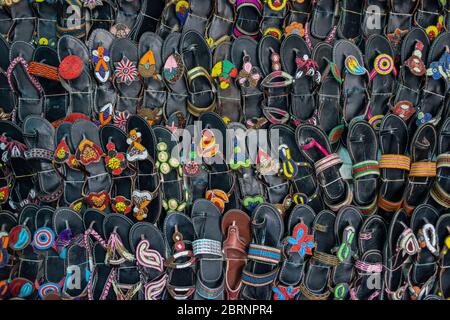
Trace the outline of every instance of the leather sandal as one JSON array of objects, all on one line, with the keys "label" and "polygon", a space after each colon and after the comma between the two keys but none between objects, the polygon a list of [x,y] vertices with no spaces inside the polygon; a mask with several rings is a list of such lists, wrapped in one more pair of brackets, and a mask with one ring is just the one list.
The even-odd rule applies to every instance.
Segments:
[{"label": "leather sandal", "polygon": [[436,175],[436,162],[433,160],[435,155],[437,142],[437,136],[435,128],[430,124],[427,123],[420,126],[417,130],[411,142],[411,169],[409,173],[408,182],[405,190],[403,206],[409,215],[411,214],[416,206],[422,203],[426,200],[429,191]]},{"label": "leather sandal", "polygon": [[146,120],[139,116],[131,116],[127,123],[128,139],[127,137],[128,149],[126,155],[128,162],[132,163],[135,171],[137,172],[137,176],[134,182],[132,197],[133,209],[133,216],[138,221],[144,220],[154,224],[157,221],[161,212],[161,204],[160,189],[161,183],[154,160],[156,157],[156,138],[152,129]]},{"label": "leather sandal", "polygon": [[146,222],[140,222],[133,225],[130,231],[129,239],[131,247],[131,251],[135,254],[136,260],[143,285],[144,299],[147,300],[160,300],[165,290],[168,277],[164,267],[165,256],[166,252],[166,244],[162,233],[158,228],[151,224]]},{"label": "leather sandal", "polygon": [[335,39],[336,35],[339,10],[339,1],[331,0],[319,0],[313,2],[313,7],[310,20],[305,26],[305,39],[311,51],[317,42],[322,41],[331,44]]},{"label": "leather sandal", "polygon": [[[109,31],[113,34],[118,38],[126,38],[129,36],[131,40],[132,38],[131,30],[135,30],[135,26],[137,25],[139,20],[138,18],[141,14],[142,7],[144,6],[140,1],[136,0],[126,1],[128,0],[118,0],[117,2],[115,22]],[[155,9],[159,7],[159,3],[156,4]]]},{"label": "leather sandal", "polygon": [[421,300],[427,295],[432,293],[434,288],[438,270],[437,261],[439,253],[437,239],[437,235],[435,227],[439,217],[437,210],[428,204],[423,204],[416,207],[411,219],[411,228],[416,236],[420,248],[412,262],[411,267],[407,270],[408,290],[407,294],[411,300]]},{"label": "leather sandal", "polygon": [[241,299],[250,300],[269,300],[272,295],[272,287],[277,277],[282,257],[281,254],[281,239],[284,233],[284,226],[282,222],[280,214],[276,208],[272,205],[265,203],[259,205],[253,212],[251,225],[253,238],[248,251],[248,261],[244,269],[242,276],[243,286],[241,290]]},{"label": "leather sandal", "polygon": [[250,218],[247,214],[239,210],[230,210],[223,215],[221,224],[221,228],[224,240],[223,243],[223,251],[226,262],[225,275],[225,291],[227,300],[238,300],[242,285],[242,281],[241,277],[243,269],[247,262],[247,250],[251,241]]},{"label": "leather sandal", "polygon": [[167,246],[169,249],[168,257],[165,262],[168,274],[167,288],[167,293],[164,298],[171,298],[175,300],[187,300],[191,298],[196,290],[196,278],[195,267],[196,259],[193,252],[193,242],[195,238],[195,233],[193,224],[191,218],[182,213],[172,212],[165,217],[163,228],[163,233]]},{"label": "leather sandal", "polygon": [[339,171],[339,167],[342,161],[338,155],[331,153],[331,147],[325,134],[320,128],[307,124],[303,124],[297,128],[296,135],[296,140],[302,153],[309,163],[314,165],[316,175],[323,194],[323,198],[326,205],[333,211],[337,211],[344,206],[350,204],[353,198],[353,194],[349,186],[348,182],[343,179]]},{"label": "leather sandal", "polygon": [[189,8],[186,19],[183,26],[183,33],[193,30],[197,32],[202,35],[206,35],[207,24],[212,12],[214,4],[212,1],[205,2],[200,0],[189,0]]},{"label": "leather sandal", "polygon": [[227,0],[214,0],[213,5],[213,9],[212,16],[207,26],[206,33],[207,41],[211,48],[217,48],[221,43],[230,41],[233,29],[234,19],[234,6],[232,2]]},{"label": "leather sandal", "polygon": [[431,41],[435,40],[438,35],[442,29],[444,22],[443,11],[445,3],[429,1],[427,0],[421,0],[418,4],[414,17],[414,24],[420,27],[425,30],[429,37]]},{"label": "leather sandal", "polygon": [[439,251],[439,255],[438,264],[439,268],[438,275],[438,295],[442,298],[447,300],[450,296],[449,292],[450,288],[449,281],[449,270],[448,266],[450,265],[448,260],[450,255],[448,254],[450,246],[449,239],[450,231],[450,214],[445,214],[440,216],[437,222],[436,227],[437,238]]},{"label": "leather sandal", "polygon": [[401,208],[404,189],[406,182],[407,174],[410,170],[410,165],[411,161],[410,157],[405,155],[409,139],[406,125],[402,118],[393,114],[387,114],[383,119],[379,132],[380,136],[379,141],[382,155],[379,163],[379,167],[381,171],[381,178],[380,193],[378,197],[378,207],[386,212],[394,212]]},{"label": "leather sandal", "polygon": [[339,21],[337,25],[337,34],[339,38],[349,40],[355,43],[359,42],[361,35],[361,22],[363,14],[363,6],[364,2],[356,0],[347,0],[340,3],[340,10]]},{"label": "leather sandal", "polygon": [[21,41],[31,43],[33,38],[34,33],[36,28],[36,17],[33,11],[32,4],[26,1],[18,1],[12,4],[9,8],[11,19],[13,23],[11,29],[9,30],[8,37],[11,41]]},{"label": "leather sandal", "polygon": [[[114,86],[118,93],[117,101],[115,105],[116,117],[125,119],[132,115],[137,114],[137,111],[141,105],[141,95],[143,88],[143,84],[139,75],[137,63],[139,59],[137,46],[129,39],[125,38],[116,38],[111,45],[111,61],[114,71]],[[125,129],[122,125],[121,129]]]},{"label": "leather sandal", "polygon": [[369,90],[370,98],[367,116],[368,122],[375,130],[379,130],[382,119],[389,111],[389,100],[394,91],[395,80],[398,73],[394,62],[393,51],[388,39],[381,35],[372,35],[367,40],[365,44],[366,49],[365,60],[366,67],[369,72]]},{"label": "leather sandal", "polygon": [[38,198],[45,203],[51,203],[57,201],[63,192],[61,177],[57,173],[53,165],[53,156],[56,148],[55,141],[55,130],[51,124],[46,119],[36,116],[29,115],[25,120],[23,124],[23,132],[25,140],[28,146],[28,150],[23,153],[25,157],[33,168],[36,175],[35,177],[38,188]]},{"label": "leather sandal", "polygon": [[260,30],[263,37],[269,35],[281,40],[283,34],[282,31],[283,20],[285,17],[289,9],[287,0],[267,0],[269,1],[264,1],[262,13],[263,18],[261,22]]},{"label": "leather sandal", "polygon": [[286,37],[292,34],[297,34],[303,37],[305,33],[305,25],[308,20],[310,14],[313,1],[309,0],[301,2],[301,3],[295,0],[291,0],[289,4],[288,3],[289,8],[284,23],[284,36]]},{"label": "leather sandal", "polygon": [[197,117],[204,112],[213,111],[216,107],[216,90],[210,75],[212,60],[209,46],[201,35],[195,31],[191,30],[183,34],[180,43],[180,50],[182,53],[183,62],[186,69],[186,76],[188,91],[187,109],[193,116]]},{"label": "leather sandal", "polygon": [[275,300],[293,300],[300,291],[299,286],[304,276],[308,259],[312,255],[315,245],[313,233],[313,224],[315,217],[314,211],[308,205],[297,205],[290,214],[288,224],[288,236],[283,241],[284,246],[283,251],[284,260],[281,266],[278,278],[278,285],[273,288],[274,296]]},{"label": "leather sandal", "polygon": [[336,237],[333,231],[336,219],[336,217],[334,213],[325,209],[317,214],[313,222],[313,233],[316,246],[313,254],[307,265],[305,274],[300,285],[300,293],[297,300],[328,300],[330,296],[331,292],[329,288],[329,283],[333,268],[339,264],[338,258],[332,254],[332,250],[336,245]]},{"label": "leather sandal", "polygon": [[1,243],[0,254],[0,280],[0,298],[3,299],[7,296],[8,292],[8,279],[15,265],[15,261],[14,252],[10,249],[8,245],[9,241],[9,233],[11,229],[17,226],[17,217],[12,213],[8,211],[0,211],[0,239]]},{"label": "leather sandal", "polygon": [[353,119],[360,119],[365,117],[367,113],[369,99],[367,87],[368,85],[368,72],[366,68],[365,70],[363,57],[358,47],[348,40],[338,40],[334,46],[333,51],[333,60],[341,75],[342,81],[342,92],[343,96],[341,102],[342,106],[344,123],[348,126]]},{"label": "leather sandal", "polygon": [[145,32],[139,40],[138,52],[139,58],[138,70],[140,75],[143,79],[144,85],[143,107],[138,110],[138,114],[145,118],[149,123],[151,125],[159,124],[161,122],[163,114],[163,108],[166,102],[167,96],[164,82],[161,74],[163,61],[162,60],[162,50],[163,40],[157,35],[151,32]]},{"label": "leather sandal", "polygon": [[241,97],[243,112],[243,118],[245,125],[249,128],[253,128],[257,129],[263,127],[267,122],[260,107],[263,100],[263,92],[260,90],[259,85],[263,77],[261,69],[259,68],[258,51],[258,45],[257,41],[248,36],[242,36],[233,41],[231,52],[231,60],[238,70],[237,82],[241,90]]},{"label": "leather sandal", "polygon": [[192,207],[192,222],[194,227],[196,240],[192,244],[193,248],[193,252],[197,262],[197,271],[196,292],[194,296],[194,300],[223,300],[224,294],[225,276],[223,272],[222,234],[220,227],[220,223],[221,213],[217,207],[210,201],[204,199],[200,199],[195,201]]},{"label": "leather sandal", "polygon": [[[0,98],[3,102],[0,108],[0,119],[5,120],[11,120],[12,116],[15,116],[15,110],[17,103],[17,98],[14,92],[12,92],[8,81],[6,72],[9,66],[9,56],[10,46],[6,39],[2,36],[0,36],[0,55],[5,58],[0,60]],[[1,21],[0,24],[1,27]]]},{"label": "leather sandal", "polygon": [[248,36],[254,38],[254,39],[258,36],[259,32],[260,23],[262,15],[263,6],[260,0],[237,0],[235,3],[235,21],[233,29],[233,35],[237,38],[243,36]]},{"label": "leather sandal", "polygon": [[353,163],[352,172],[354,183],[354,201],[363,215],[373,215],[377,210],[377,198],[378,176],[380,175],[379,164],[377,160],[378,156],[378,141],[377,136],[373,128],[366,121],[355,121],[351,124],[347,138],[347,145],[349,153]]}]

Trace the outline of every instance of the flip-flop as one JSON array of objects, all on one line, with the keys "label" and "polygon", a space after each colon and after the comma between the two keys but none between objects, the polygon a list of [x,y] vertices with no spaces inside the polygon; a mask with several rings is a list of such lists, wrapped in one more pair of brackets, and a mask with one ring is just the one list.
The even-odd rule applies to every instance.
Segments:
[{"label": "flip-flop", "polygon": [[258,46],[258,52],[259,64],[264,77],[260,85],[262,90],[265,92],[265,96],[261,106],[264,115],[270,123],[275,124],[286,123],[289,119],[288,109],[289,101],[288,94],[294,79],[291,74],[283,71],[281,66],[280,45],[280,41],[271,35],[267,35],[260,40]]},{"label": "flip-flop", "polygon": [[66,91],[60,83],[57,69],[59,65],[59,61],[57,53],[52,47],[44,46],[40,46],[33,52],[33,61],[30,62],[29,67],[30,73],[36,77],[43,89],[43,105],[45,118],[51,122],[63,119],[67,116],[68,108],[69,104],[68,95]]},{"label": "flip-flop", "polygon": [[433,292],[438,270],[437,261],[439,253],[438,248],[437,234],[435,227],[439,217],[437,210],[428,204],[423,204],[416,207],[411,219],[411,228],[416,236],[420,249],[413,260],[410,271],[407,274],[409,286],[409,298],[413,300],[421,300],[427,295]]},{"label": "flip-flop", "polygon": [[162,51],[163,41],[159,36],[152,32],[145,32],[139,39],[138,53],[139,57],[138,70],[143,80],[145,89],[142,108],[138,109],[138,114],[142,116],[152,125],[160,123],[163,115],[163,109],[167,99],[166,87],[162,75],[162,69],[163,65],[162,56]]},{"label": "flip-flop", "polygon": [[345,0],[340,3],[340,10],[339,21],[337,25],[337,34],[339,38],[344,39],[351,40],[357,44],[361,36],[361,32],[363,12],[363,8],[364,2],[357,0]]},{"label": "flip-flop", "polygon": [[300,204],[296,206],[289,215],[287,235],[282,242],[284,246],[283,251],[285,258],[281,266],[278,278],[278,285],[273,288],[275,300],[289,300],[294,299],[299,290],[298,288],[304,276],[307,262],[315,246],[313,231],[313,224],[315,217],[315,213],[309,206]]},{"label": "flip-flop", "polygon": [[233,29],[233,34],[235,38],[243,36],[248,36],[254,38],[258,37],[263,6],[260,0],[237,0],[235,3],[235,21]]},{"label": "flip-flop", "polygon": [[160,230],[150,223],[144,222],[140,222],[133,225],[130,231],[129,239],[132,251],[135,255],[140,272],[144,282],[143,286],[144,296],[144,300],[159,300],[161,297],[165,289],[168,277],[164,269],[164,264],[166,252],[166,244],[163,235]]},{"label": "flip-flop", "polygon": [[3,38],[7,38],[8,36],[8,34],[11,29],[13,22],[13,21],[10,14],[6,8],[4,7],[3,6],[0,10],[0,33]]},{"label": "flip-flop", "polygon": [[313,55],[313,60],[317,63],[319,76],[321,74],[319,86],[316,92],[316,104],[318,104],[317,110],[313,113],[312,117],[306,121],[311,124],[316,124],[325,131],[331,144],[333,150],[337,150],[341,144],[341,138],[344,131],[344,126],[342,122],[342,112],[340,104],[341,89],[340,87],[342,80],[340,75],[333,62],[332,52],[333,48],[330,44],[324,43],[320,43],[314,48]]},{"label": "flip-flop", "polygon": [[399,0],[390,0],[389,3],[390,10],[385,31],[386,35],[390,41],[393,48],[396,56],[398,55],[400,49],[400,45],[403,39],[408,33],[411,30],[413,22],[413,16],[416,9],[420,1],[410,2],[406,2]]},{"label": "flip-flop", "polygon": [[308,0],[301,2],[295,1],[291,1],[290,5],[290,9],[287,14],[284,23],[284,36],[286,37],[292,34],[297,34],[304,37],[305,31],[305,25],[308,20],[310,14],[313,1]]},{"label": "flip-flop", "polygon": [[185,69],[183,61],[178,49],[181,36],[181,34],[176,32],[171,33],[165,38],[162,49],[162,60],[164,64],[162,72],[164,80],[168,89],[167,96],[167,102],[164,111],[168,126],[176,123],[177,127],[184,128],[186,120],[188,114],[187,109],[187,87],[184,78]]},{"label": "flip-flop", "polygon": [[60,65],[58,69],[61,83],[69,94],[69,105],[68,114],[73,113],[81,113],[87,116],[91,116],[93,111],[93,92],[94,82],[91,76],[89,68],[90,60],[90,55],[87,47],[82,41],[71,35],[65,35],[58,40],[58,56],[60,61]]},{"label": "flip-flop", "polygon": [[212,59],[210,49],[203,36],[194,30],[190,30],[182,34],[180,41],[180,51],[182,55],[183,62],[186,69],[186,77],[188,92],[187,109],[192,115],[197,117],[202,113],[215,110],[216,104],[216,90],[211,77],[210,72],[212,65]]},{"label": "flip-flop", "polygon": [[113,77],[113,66],[111,60],[111,47],[115,37],[105,29],[96,29],[90,33],[90,34],[87,44],[91,57],[91,66],[96,83],[94,97],[95,97],[94,108],[95,115],[98,115],[98,122],[100,126],[115,122],[114,121],[114,113],[112,112],[116,99],[116,91],[111,80]]},{"label": "flip-flop", "polygon": [[446,92],[448,92],[448,74],[449,70],[448,61],[450,58],[450,49],[449,45],[450,39],[450,32],[444,32],[432,43],[427,63],[428,66],[425,83],[420,101],[418,105],[415,120],[417,126],[425,122],[429,122],[432,124],[437,124],[441,119],[444,113],[444,107]]},{"label": "flip-flop", "polygon": [[232,34],[233,27],[234,21],[234,6],[232,2],[225,0],[214,0],[212,17],[207,27],[206,34],[207,40],[211,47],[216,47],[220,45],[223,41],[229,41]]},{"label": "flip-flop", "polygon": [[135,43],[131,40],[127,38],[116,38],[111,45],[111,64],[113,65],[114,75],[114,86],[117,91],[118,95],[115,107],[116,115],[117,117],[121,117],[126,119],[129,115],[136,114],[138,109],[141,104],[141,93],[143,89],[143,84],[138,71],[138,62],[139,58],[138,53],[138,49]]},{"label": "flip-flop", "polygon": [[[160,176],[161,184],[161,191],[162,205],[166,214],[173,211],[184,212],[186,208],[187,190],[184,190],[183,173],[183,169],[180,157],[180,150],[175,137],[170,130],[165,127],[157,126],[154,129],[156,140],[157,157],[156,164]],[[162,223],[166,215],[162,215],[158,220]]]},{"label": "flip-flop", "polygon": [[63,193],[60,199],[60,204],[66,206],[70,206],[73,208],[79,206],[75,209],[81,209],[83,194],[83,186],[85,178],[85,175],[78,164],[75,160],[75,147],[72,145],[71,134],[72,123],[68,122],[64,122],[57,127],[55,133],[55,140],[54,142],[56,146],[53,158],[55,168],[60,176],[63,178]]},{"label": "flip-flop", "polygon": [[391,104],[393,108],[392,113],[403,116],[401,117],[407,122],[415,112],[415,108],[418,105],[424,77],[426,73],[426,68],[425,63],[427,60],[429,49],[429,39],[425,32],[419,28],[413,28],[405,37],[403,41],[402,41],[400,62],[402,67],[398,80],[396,91],[396,95],[391,98]]},{"label": "flip-flop", "polygon": [[[280,158],[280,175],[289,181],[291,186],[291,197],[294,204],[306,204],[312,208],[315,212],[320,212],[323,208],[321,197],[319,193],[319,187],[315,180],[313,168],[306,160],[302,154],[296,142],[295,131],[286,125],[272,125],[270,128],[270,133],[274,134],[277,129],[279,141],[278,151]],[[284,188],[280,188],[280,192],[284,192]],[[269,190],[274,192],[277,190]]]},{"label": "flip-flop", "polygon": [[181,32],[183,28],[183,24],[185,23],[189,10],[189,1],[179,3],[177,2],[170,2],[166,4],[162,12],[160,22],[156,32],[159,35],[164,39],[165,39],[171,36],[171,34]]},{"label": "flip-flop", "polygon": [[83,187],[83,193],[86,203],[89,207],[101,210],[105,210],[110,202],[109,195],[111,187],[111,178],[102,160],[103,151],[101,148],[101,142],[98,127],[92,122],[85,120],[77,120],[72,124],[70,136],[73,146],[76,148],[75,157],[86,173],[86,178]]},{"label": "flip-flop", "polygon": [[24,153],[25,157],[33,167],[35,172],[38,186],[38,198],[43,202],[51,203],[58,200],[58,198],[63,194],[63,187],[61,178],[57,173],[53,165],[53,156],[56,148],[55,139],[55,129],[46,119],[36,116],[30,115],[24,120],[23,127],[23,133],[29,149]]},{"label": "flip-flop", "polygon": [[237,79],[237,82],[241,90],[241,97],[244,119],[243,119],[247,127],[256,128],[262,127],[268,121],[263,115],[260,106],[263,100],[263,92],[260,91],[259,84],[263,76],[258,64],[258,45],[257,41],[247,36],[241,36],[233,42],[231,50],[231,61],[237,68],[239,72]]},{"label": "flip-flop", "polygon": [[449,170],[447,164],[447,160],[449,158],[450,148],[449,142],[450,130],[450,121],[448,118],[443,124],[440,130],[438,139],[437,150],[437,161],[436,168],[437,173],[435,181],[430,191],[429,202],[434,206],[440,210],[441,212],[445,209],[450,208],[450,182],[448,178]]},{"label": "flip-flop", "polygon": [[334,213],[325,209],[317,214],[313,222],[313,232],[316,245],[313,255],[308,262],[305,274],[300,285],[300,293],[297,300],[328,300],[330,296],[329,283],[333,268],[339,264],[338,258],[332,252],[336,245],[335,231],[333,233],[336,217]]},{"label": "flip-flop", "polygon": [[280,214],[274,206],[266,203],[262,203],[253,212],[251,226],[253,237],[248,249],[248,261],[242,274],[243,285],[241,291],[241,299],[250,300],[267,300],[271,299],[272,293],[272,286],[277,276],[281,259],[281,239],[284,233],[284,226],[282,222]]},{"label": "flip-flop", "polygon": [[350,297],[349,287],[355,276],[355,261],[359,255],[358,248],[358,240],[357,238],[363,223],[363,218],[361,212],[356,207],[350,206],[341,208],[337,215],[335,225],[335,236],[338,241],[338,245],[336,249],[336,256],[340,262],[334,269],[331,278],[331,283],[333,287],[334,299],[337,300],[344,300]]},{"label": "flip-flop", "polygon": [[128,119],[127,126],[127,142],[129,146],[126,155],[127,160],[133,164],[137,172],[137,176],[134,183],[132,197],[132,201],[134,206],[133,211],[134,218],[139,221],[144,220],[154,224],[159,218],[161,211],[161,205],[160,188],[161,184],[156,166],[154,160],[157,154],[156,145],[156,137],[152,129],[146,120],[139,116],[132,116]]},{"label": "flip-flop", "polygon": [[385,271],[384,276],[385,293],[384,297],[390,300],[403,300],[407,289],[407,285],[403,270],[404,267],[412,255],[416,254],[419,249],[419,245],[414,233],[409,227],[409,221],[407,213],[404,209],[400,209],[395,214],[391,220],[389,226],[386,244],[383,250],[383,258]]},{"label": "flip-flop", "polygon": [[21,122],[29,115],[34,115],[41,116],[43,113],[43,88],[35,77],[28,72],[28,63],[32,60],[32,56],[34,49],[33,45],[20,41],[16,41],[11,47],[9,53],[10,64],[6,71],[6,75],[11,91],[18,93],[17,116],[18,121]]},{"label": "flip-flop", "polygon": [[404,192],[404,201],[403,206],[406,210],[408,214],[412,214],[415,207],[420,204],[425,202],[432,184],[436,175],[436,163],[434,159],[436,151],[437,141],[437,134],[435,128],[431,124],[427,123],[420,126],[415,133],[411,141],[410,153],[411,157],[411,169],[409,173],[408,182]]},{"label": "flip-flop", "polygon": [[115,20],[116,10],[116,5],[114,1],[110,0],[103,1],[101,6],[94,2],[90,2],[91,9],[88,4],[87,6],[90,14],[89,19],[90,26],[88,34],[89,39],[94,31],[99,30],[110,30]]},{"label": "flip-flop", "polygon": [[192,297],[196,289],[196,281],[195,264],[196,260],[194,256],[192,245],[195,238],[195,233],[192,221],[188,216],[182,213],[174,212],[170,212],[164,221],[163,229],[163,233],[169,253],[165,263],[168,271],[167,293],[164,298],[171,298],[177,300],[186,300]]},{"label": "flip-flop", "polygon": [[100,130],[100,140],[105,155],[106,155],[104,160],[106,169],[111,176],[111,180],[110,205],[113,212],[127,215],[131,213],[132,209],[132,195],[136,173],[132,165],[127,161],[126,154],[128,148],[127,137],[126,133],[117,127],[112,125],[105,125]]},{"label": "flip-flop", "polygon": [[381,173],[381,179],[380,192],[378,198],[378,207],[387,212],[394,212],[401,208],[404,189],[406,183],[407,173],[410,169],[411,158],[406,154],[409,139],[407,126],[400,116],[393,114],[389,114],[383,118],[379,132],[379,139],[380,149],[382,154],[379,162],[379,166]]},{"label": "flip-flop", "polygon": [[368,108],[368,104],[369,100],[367,88],[368,84],[368,72],[366,68],[365,70],[363,57],[361,52],[357,46],[348,40],[338,40],[334,46],[333,51],[333,60],[342,77],[342,100],[343,119],[346,125],[349,125],[353,119],[360,119],[366,116]]},{"label": "flip-flop", "polygon": [[353,163],[352,170],[354,185],[354,201],[363,215],[370,215],[375,213],[377,209],[377,187],[378,183],[377,179],[380,174],[378,159],[378,137],[373,128],[366,121],[355,121],[351,124],[347,138],[347,143],[348,151]]},{"label": "flip-flop", "polygon": [[233,145],[233,154],[229,155],[230,159],[230,168],[236,172],[235,178],[239,189],[239,197],[243,208],[249,215],[256,208],[258,204],[264,203],[266,198],[266,189],[262,182],[258,179],[254,164],[252,164],[248,146],[252,143],[252,138],[256,138],[256,135],[247,135],[247,128],[241,123],[230,123],[226,126],[229,130],[233,130],[232,141],[228,141],[229,145]]},{"label": "flip-flop", "polygon": [[41,3],[37,3],[34,7],[37,16],[36,19],[36,35],[34,35],[34,44],[39,47],[42,46],[53,48],[55,48],[57,43],[56,34],[57,12],[57,7],[51,3],[43,2]]},{"label": "flip-flop", "polygon": [[238,210],[230,210],[223,215],[221,226],[221,230],[224,238],[223,245],[223,252],[226,263],[225,272],[225,284],[226,300],[238,300],[242,285],[241,275],[247,261],[247,250],[251,240],[250,221],[250,217],[242,211]]},{"label": "flip-flop", "polygon": [[222,235],[220,227],[221,211],[211,202],[204,199],[199,199],[194,202],[191,213],[192,221],[194,227],[196,240],[192,243],[194,255],[197,261],[197,273],[196,292],[194,296],[194,300],[223,300],[224,292],[225,276],[223,270]]},{"label": "flip-flop", "polygon": [[285,38],[281,45],[280,53],[281,57],[281,61],[284,70],[294,78],[290,94],[290,107],[289,112],[292,118],[291,121],[296,126],[304,122],[308,122],[313,116],[316,109],[315,99],[312,93],[314,86],[319,80],[320,76],[317,63],[313,59],[312,54],[306,43],[301,36],[293,34]]},{"label": "flip-flop", "polygon": [[396,79],[398,72],[394,62],[393,51],[388,39],[381,35],[376,34],[371,36],[366,40],[365,47],[365,63],[366,67],[369,72],[369,92],[370,96],[369,107],[367,117],[370,124],[375,130],[379,129],[381,123],[382,117],[386,115],[389,110],[389,100],[394,92],[395,79]]},{"label": "flip-flop", "polygon": [[[213,58],[213,66],[211,76],[216,79],[217,93],[217,106],[215,112],[223,118],[227,122],[237,122],[241,121],[243,114],[241,103],[240,91],[235,81],[238,75],[238,70],[231,60],[232,60],[231,55],[232,42],[226,41],[227,42],[222,42],[215,48]],[[224,0],[216,0],[220,2]]]},{"label": "flip-flop", "polygon": [[331,153],[331,147],[325,134],[320,128],[307,124],[303,124],[296,129],[296,140],[300,148],[300,151],[310,164],[314,165],[316,176],[318,179],[318,183],[321,187],[325,204],[333,211],[337,211],[344,206],[350,204],[353,198],[353,194],[347,181],[343,179],[339,171],[340,166],[342,162],[341,158],[335,153]]},{"label": "flip-flop", "polygon": [[9,233],[11,229],[17,225],[17,220],[16,216],[12,213],[7,211],[0,211],[0,239],[1,243],[0,252],[0,292],[0,298],[4,298],[7,293],[7,287],[8,285],[7,280],[10,274],[14,267],[15,263],[15,258],[12,250],[8,248],[9,237]]}]

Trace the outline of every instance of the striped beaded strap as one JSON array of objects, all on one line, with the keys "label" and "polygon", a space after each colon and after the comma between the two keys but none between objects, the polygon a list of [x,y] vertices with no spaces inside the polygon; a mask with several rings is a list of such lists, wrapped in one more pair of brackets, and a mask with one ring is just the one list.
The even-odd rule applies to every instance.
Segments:
[{"label": "striped beaded strap", "polygon": [[242,276],[242,280],[243,284],[248,285],[254,287],[260,287],[268,285],[273,283],[276,279],[278,270],[276,269],[266,274],[255,274],[250,272],[246,270],[243,271]]},{"label": "striped beaded strap", "polygon": [[369,216],[373,214],[377,211],[377,206],[378,198],[376,197],[372,203],[366,206],[359,206],[358,208],[363,215],[365,216]]},{"label": "striped beaded strap", "polygon": [[407,156],[396,154],[383,154],[380,161],[379,166],[380,169],[400,169],[408,171],[410,170],[411,159]]},{"label": "striped beaded strap", "polygon": [[208,239],[200,239],[196,240],[192,243],[194,255],[196,256],[206,254],[214,255],[220,257],[222,257],[222,243],[219,241]]},{"label": "striped beaded strap", "polygon": [[313,255],[312,257],[313,259],[326,265],[334,267],[340,264],[340,262],[337,256],[322,252],[316,250]]},{"label": "striped beaded strap", "polygon": [[448,153],[444,154],[442,154],[437,157],[437,168],[445,168],[445,167],[449,168],[450,166],[450,154]]},{"label": "striped beaded strap", "polygon": [[248,258],[257,262],[261,262],[276,265],[280,262],[281,258],[281,249],[266,246],[254,244],[250,244],[248,252]]},{"label": "striped beaded strap", "polygon": [[430,196],[440,205],[445,208],[450,208],[450,196],[440,185],[437,181],[436,181],[433,186],[433,187],[430,192]]},{"label": "striped beaded strap", "polygon": [[299,287],[302,294],[309,300],[328,300],[328,298],[330,295],[330,291],[327,290],[325,293],[319,294],[311,292],[302,282]]},{"label": "striped beaded strap", "polygon": [[380,208],[387,212],[393,212],[398,210],[401,206],[403,201],[401,199],[400,201],[395,203],[387,200],[385,199],[380,195],[379,194],[378,200],[378,204],[379,208]]},{"label": "striped beaded strap", "polygon": [[372,160],[367,160],[369,161],[364,161],[353,165],[352,170],[353,177],[355,180],[362,177],[370,175],[374,175],[379,176],[380,174],[378,161]]},{"label": "striped beaded strap", "polygon": [[411,168],[409,176],[412,177],[435,177],[436,175],[436,162],[415,162],[411,164]]},{"label": "striped beaded strap", "polygon": [[358,260],[356,261],[355,262],[355,266],[358,270],[369,273],[381,273],[383,269],[383,267],[381,263],[370,263],[359,260]]},{"label": "striped beaded strap", "polygon": [[222,282],[220,286],[216,288],[210,288],[205,285],[198,276],[196,284],[196,293],[202,297],[208,300],[213,300],[218,298],[222,293],[224,289],[224,282]]},{"label": "striped beaded strap", "polygon": [[337,165],[342,164],[342,161],[338,155],[334,153],[329,155],[318,161],[314,164],[316,172],[316,176],[323,172],[329,168],[330,168]]}]

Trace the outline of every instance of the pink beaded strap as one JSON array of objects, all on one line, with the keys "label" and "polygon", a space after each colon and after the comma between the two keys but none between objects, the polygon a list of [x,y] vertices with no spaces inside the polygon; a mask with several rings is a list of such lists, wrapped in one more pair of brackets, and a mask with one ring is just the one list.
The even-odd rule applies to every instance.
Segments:
[{"label": "pink beaded strap", "polygon": [[364,272],[373,273],[381,273],[383,268],[383,267],[381,263],[374,263],[376,264],[369,263],[359,260],[358,259],[355,263],[355,267],[360,270]]},{"label": "pink beaded strap", "polygon": [[338,154],[331,154],[318,161],[314,164],[316,172],[316,176],[328,169],[332,167],[337,165],[342,164],[342,161]]},{"label": "pink beaded strap", "polygon": [[17,65],[20,64],[23,66],[24,70],[25,73],[34,86],[38,91],[42,93],[44,91],[41,85],[37,79],[32,75],[28,72],[28,65],[24,58],[20,56],[18,56],[12,61],[7,70],[7,77],[8,83],[11,89],[11,90],[15,91],[15,88],[13,84],[12,78],[12,74]]}]

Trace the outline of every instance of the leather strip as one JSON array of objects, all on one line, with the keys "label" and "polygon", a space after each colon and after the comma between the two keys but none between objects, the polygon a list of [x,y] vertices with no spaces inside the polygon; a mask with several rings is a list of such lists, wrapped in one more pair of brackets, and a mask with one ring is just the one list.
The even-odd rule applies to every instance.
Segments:
[{"label": "leather strip", "polygon": [[379,168],[382,169],[400,169],[408,171],[410,170],[411,159],[407,156],[396,154],[383,154],[380,161]]}]

